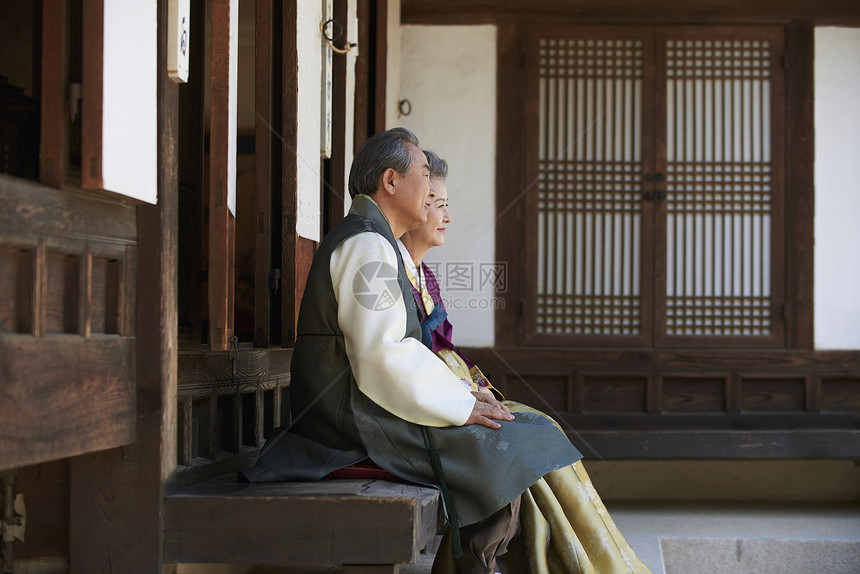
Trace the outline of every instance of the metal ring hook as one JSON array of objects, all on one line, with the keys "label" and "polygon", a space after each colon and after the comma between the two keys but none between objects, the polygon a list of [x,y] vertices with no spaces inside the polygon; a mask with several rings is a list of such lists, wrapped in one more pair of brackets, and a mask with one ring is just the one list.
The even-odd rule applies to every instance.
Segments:
[{"label": "metal ring hook", "polygon": [[[341,23],[335,19],[332,18],[325,21],[321,26],[321,31],[324,37],[328,42],[332,42],[337,39],[342,35],[343,31],[343,27]],[[337,26],[338,30],[337,34],[333,37],[327,36],[326,29],[329,24],[334,24]]]},{"label": "metal ring hook", "polygon": [[[343,25],[337,20],[332,18],[320,23],[320,31],[325,41],[334,52],[341,54],[346,54],[352,49],[356,47],[356,43],[346,43],[343,49],[334,46],[333,41],[339,38],[343,33]],[[327,34],[326,29],[330,23],[337,26],[338,30],[337,34],[333,37],[331,37]]]},{"label": "metal ring hook", "polygon": [[401,116],[409,116],[412,110],[412,106],[411,102],[407,99],[399,100],[399,111]]}]

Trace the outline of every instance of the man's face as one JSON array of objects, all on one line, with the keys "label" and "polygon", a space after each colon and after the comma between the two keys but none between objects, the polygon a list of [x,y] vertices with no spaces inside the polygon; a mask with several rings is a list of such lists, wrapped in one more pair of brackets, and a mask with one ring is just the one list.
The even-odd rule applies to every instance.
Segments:
[{"label": "man's face", "polygon": [[426,223],[428,215],[427,211],[430,192],[430,182],[429,167],[424,153],[416,146],[406,143],[407,148],[412,158],[412,164],[408,173],[404,175],[395,172],[394,180],[395,196],[398,215],[403,222],[406,230],[414,229]]}]

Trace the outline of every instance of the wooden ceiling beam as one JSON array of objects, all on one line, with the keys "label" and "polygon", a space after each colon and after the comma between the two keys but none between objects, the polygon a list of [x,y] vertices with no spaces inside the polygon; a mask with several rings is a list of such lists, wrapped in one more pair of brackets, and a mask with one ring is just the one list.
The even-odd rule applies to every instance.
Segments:
[{"label": "wooden ceiling beam", "polygon": [[578,23],[699,23],[786,23],[792,20],[809,20],[818,25],[835,25],[860,26],[860,4],[854,0],[821,0],[817,2],[801,0],[565,0],[437,0],[431,3],[420,0],[402,0],[401,19],[402,24],[481,24],[496,23],[499,18],[514,17],[529,19],[569,19]]}]

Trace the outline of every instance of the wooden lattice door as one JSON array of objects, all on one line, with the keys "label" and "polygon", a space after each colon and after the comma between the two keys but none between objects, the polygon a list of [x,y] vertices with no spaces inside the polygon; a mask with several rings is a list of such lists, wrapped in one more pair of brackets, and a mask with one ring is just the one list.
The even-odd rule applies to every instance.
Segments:
[{"label": "wooden lattice door", "polygon": [[665,256],[657,258],[657,292],[665,295],[657,299],[658,342],[726,344],[782,344],[784,325],[782,316],[783,288],[782,223],[782,34],[780,29],[735,28],[662,28],[657,30],[657,108],[657,173],[665,175],[665,181],[658,183],[660,198],[666,197],[658,212],[658,250]]},{"label": "wooden lattice door", "polygon": [[640,346],[683,344],[739,344],[780,345],[783,339],[782,296],[782,117],[781,32],[778,28],[588,27],[534,27],[527,37],[526,212],[526,343],[533,344]]}]

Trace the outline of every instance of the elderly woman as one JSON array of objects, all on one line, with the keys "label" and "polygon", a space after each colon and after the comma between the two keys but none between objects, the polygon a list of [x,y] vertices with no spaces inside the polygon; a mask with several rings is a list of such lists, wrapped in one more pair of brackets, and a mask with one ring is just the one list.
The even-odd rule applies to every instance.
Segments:
[{"label": "elderly woman", "polygon": [[[505,561],[507,574],[522,572],[537,574],[564,572],[571,573],[650,573],[621,535],[600,499],[580,461],[573,465],[548,473],[522,495],[520,521],[522,533],[520,544],[512,543]],[[437,280],[423,260],[428,249],[444,244],[446,228],[453,221],[448,208],[448,192],[445,180],[448,170],[447,163],[431,151],[424,151],[430,167],[431,193],[427,224],[403,234],[398,243],[422,320],[423,340],[471,390],[495,394],[499,399],[503,398],[476,366],[452,344],[452,326],[447,317]],[[451,558],[449,530],[437,555],[433,570],[434,574],[454,572],[455,566]],[[503,404],[513,412],[540,412],[525,405],[505,400]]]}]

